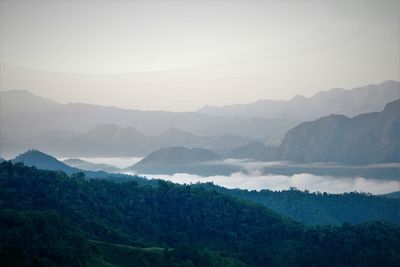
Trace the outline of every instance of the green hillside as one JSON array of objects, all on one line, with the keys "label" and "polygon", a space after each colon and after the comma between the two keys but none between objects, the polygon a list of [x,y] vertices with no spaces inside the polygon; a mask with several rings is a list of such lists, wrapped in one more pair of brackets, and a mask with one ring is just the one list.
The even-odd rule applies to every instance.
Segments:
[{"label": "green hillside", "polygon": [[[400,225],[380,222],[372,222],[356,225],[308,227],[277,214],[260,205],[223,195],[216,192],[189,186],[182,186],[160,181],[158,186],[139,186],[136,182],[118,183],[101,180],[86,180],[79,176],[68,176],[60,172],[46,171],[7,162],[0,164],[0,218],[1,227],[0,244],[1,266],[83,266],[99,264],[121,266],[132,259],[153,264],[157,259],[162,248],[162,263],[156,266],[230,266],[240,266],[240,261],[247,266],[397,266],[400,259]],[[110,245],[104,243],[121,244]]]}]

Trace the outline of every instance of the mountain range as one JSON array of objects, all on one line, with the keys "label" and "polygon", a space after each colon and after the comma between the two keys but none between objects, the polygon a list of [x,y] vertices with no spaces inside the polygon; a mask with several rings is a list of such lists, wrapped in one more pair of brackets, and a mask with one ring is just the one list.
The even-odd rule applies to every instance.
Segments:
[{"label": "mountain range", "polygon": [[174,146],[183,146],[191,148],[196,147],[201,147],[207,149],[226,149],[241,145],[245,145],[255,140],[246,137],[230,135],[204,136],[197,136],[190,133],[179,130],[175,128],[171,128],[160,134],[156,135],[146,135],[139,132],[132,127],[120,127],[114,124],[102,124],[90,129],[86,132],[67,135],[55,135],[51,137],[43,136],[39,136],[16,143],[3,143],[3,149],[11,151],[18,151],[25,150],[31,147],[64,157],[81,157],[86,156],[90,157],[97,156],[113,157],[134,156],[142,157],[159,148]]},{"label": "mountain range", "polygon": [[[377,85],[371,85],[350,90],[334,89],[319,93],[310,98],[298,96],[289,101],[279,101],[263,100],[253,104],[222,108],[223,112],[208,112],[206,108],[193,112],[174,112],[127,110],[119,108],[77,103],[62,104],[33,94],[28,91],[21,90],[1,91],[0,96],[0,152],[3,156],[14,155],[31,147],[37,147],[60,156],[78,156],[82,153],[94,155],[104,155],[103,151],[113,151],[105,140],[89,142],[85,142],[89,137],[104,136],[116,148],[113,155],[145,155],[156,149],[169,146],[201,147],[216,150],[230,149],[256,141],[271,145],[278,145],[287,131],[302,122],[332,113],[355,115],[372,111],[378,111],[388,102],[400,97],[400,83],[396,81],[387,81]],[[110,136],[105,136],[103,131],[108,132]],[[105,125],[115,124],[115,128]],[[148,142],[152,135],[154,140]],[[130,138],[124,140],[119,137]]]},{"label": "mountain range", "polygon": [[[229,117],[214,117],[192,112],[143,111],[137,110],[130,110],[113,107],[101,106],[89,104],[77,103],[62,104],[33,94],[25,90],[0,91],[1,115],[1,124],[8,127],[1,131],[10,139],[20,137],[31,137],[51,131],[83,133],[100,124],[115,124],[121,127],[133,127],[140,132],[147,135],[156,135],[166,131],[171,128],[175,128],[198,135],[215,135],[228,134],[255,137],[255,136],[262,137],[261,133],[256,133],[256,131],[268,131],[270,127],[263,129],[262,125],[268,125],[260,122],[271,122],[274,120],[256,118],[249,120],[249,119]],[[288,119],[283,121],[277,122],[281,127],[285,126],[290,127],[294,124],[293,120]],[[28,126],[30,121],[31,135],[27,134],[23,127]]]},{"label": "mountain range", "polygon": [[373,84],[348,90],[337,88],[317,93],[309,98],[299,95],[294,96],[291,100],[287,101],[261,100],[250,104],[223,106],[222,107],[206,106],[196,111],[199,113],[214,116],[231,116],[250,117],[273,118],[288,118],[304,120],[310,120],[332,114],[341,114],[347,116],[354,116],[365,113],[382,110],[387,103],[400,98],[400,83],[397,81],[386,81],[380,84]]}]

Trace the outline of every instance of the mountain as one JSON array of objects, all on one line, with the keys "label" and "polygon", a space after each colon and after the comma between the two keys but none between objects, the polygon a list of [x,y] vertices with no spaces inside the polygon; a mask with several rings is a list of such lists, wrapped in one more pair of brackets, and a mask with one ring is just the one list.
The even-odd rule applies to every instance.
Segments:
[{"label": "mountain", "polygon": [[110,174],[103,171],[95,171],[85,170],[78,168],[72,167],[43,152],[34,149],[30,149],[11,160],[11,162],[15,163],[20,162],[27,166],[33,166],[39,169],[59,171],[65,172],[66,174],[83,173],[86,177],[91,178],[108,178],[116,180],[133,180],[138,177],[133,176],[129,176],[117,174]]},{"label": "mountain", "polygon": [[263,143],[259,142],[252,142],[248,144],[243,146],[230,149],[222,150],[215,150],[216,153],[223,158],[228,159],[250,159],[258,161],[271,161],[275,159],[277,150],[277,147],[272,146],[268,146]]},{"label": "mountain", "polygon": [[80,171],[79,169],[71,167],[51,156],[35,149],[31,149],[21,154],[11,160],[14,163],[21,162],[25,164],[23,165],[30,166],[34,166],[40,169],[42,169],[62,171],[68,174],[76,173]]},{"label": "mountain", "polygon": [[84,160],[70,158],[62,161],[69,166],[80,169],[84,170],[95,171],[102,171],[112,173],[118,172],[120,169],[111,165],[105,164],[98,164],[89,162]]},{"label": "mountain", "polygon": [[164,148],[154,151],[137,163],[130,167],[128,169],[138,173],[147,174],[165,174],[186,173],[209,176],[212,175],[218,175],[229,174],[238,171],[238,167],[233,166],[221,163],[221,158],[215,153],[213,151],[200,148],[193,148],[191,149],[183,147],[167,147],[169,148]]},{"label": "mountain", "polygon": [[400,97],[400,81],[386,81],[380,84],[373,84],[348,90],[337,88],[320,92],[309,98],[298,95],[287,101],[260,100],[256,102],[244,105],[236,105],[217,107],[206,106],[198,110],[199,113],[214,116],[232,116],[251,117],[274,118],[296,118],[304,120],[308,120],[332,114],[340,114],[348,116],[354,116],[365,113],[382,110],[386,104]]},{"label": "mountain", "polygon": [[227,196],[217,192],[193,186],[183,186],[161,181],[155,186],[141,186],[134,182],[117,183],[101,180],[87,180],[57,172],[40,170],[7,162],[0,164],[0,225],[2,231],[0,242],[0,265],[5,266],[87,266],[89,262],[93,266],[229,266],[233,267],[270,266],[397,266],[400,255],[400,225],[381,221],[353,225],[308,227],[280,215],[260,205]]},{"label": "mountain", "polygon": [[386,105],[383,111],[363,114],[352,118],[341,115],[332,115],[313,121],[303,123],[292,129],[287,133],[279,148],[276,159],[303,162],[338,162],[352,164],[385,163],[386,162],[400,162],[400,99]]}]

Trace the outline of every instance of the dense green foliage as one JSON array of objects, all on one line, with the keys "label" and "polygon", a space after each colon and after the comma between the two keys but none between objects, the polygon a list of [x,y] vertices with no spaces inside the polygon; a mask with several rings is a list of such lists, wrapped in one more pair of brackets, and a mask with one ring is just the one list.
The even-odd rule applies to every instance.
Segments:
[{"label": "dense green foliage", "polygon": [[[227,196],[205,189],[160,182],[158,186],[139,186],[136,182],[118,183],[101,180],[86,180],[78,175],[70,177],[63,173],[51,171],[45,171],[7,162],[0,164],[0,199],[1,221],[0,252],[2,263],[14,261],[21,265],[28,262],[69,266],[85,264],[109,266],[113,265],[122,266],[132,260],[145,260],[143,266],[241,266],[240,260],[247,266],[396,266],[400,260],[400,227],[389,223],[373,222],[355,226],[350,225],[323,227],[307,227],[278,215],[262,206]],[[123,260],[123,249],[132,245],[140,255]],[[144,247],[164,247],[163,256],[149,256]],[[126,245],[102,246],[100,242]],[[113,253],[122,253],[120,257],[112,258]],[[109,254],[110,249],[122,249]]]},{"label": "dense green foliage", "polygon": [[386,197],[354,192],[340,194],[314,193],[300,191],[295,189],[280,191],[263,190],[259,191],[251,191],[239,189],[227,189],[210,183],[194,185],[210,190],[214,190],[220,193],[252,201],[263,205],[268,208],[273,210],[278,213],[283,214],[297,221],[310,225],[339,224],[346,222],[356,224],[373,220],[382,220],[396,223],[400,223],[400,199]]},{"label": "dense green foliage", "polygon": [[223,256],[219,253],[214,252],[204,248],[192,245],[184,244],[178,246],[173,249],[153,247],[147,248],[134,247],[125,245],[119,245],[103,242],[89,240],[90,247],[92,251],[92,256],[89,262],[88,266],[110,266],[110,263],[119,266],[135,266],[146,267],[151,266],[164,267],[207,266],[212,267],[216,266],[227,267],[239,267],[244,266],[244,264],[235,259]]},{"label": "dense green foliage", "polygon": [[28,266],[33,262],[41,262],[46,265],[51,265],[84,266],[88,258],[87,247],[85,241],[81,232],[71,226],[65,219],[54,212],[48,211],[18,211],[7,209],[1,209],[0,216],[0,227],[1,231],[0,236],[1,248],[0,252],[1,262],[0,266]]}]

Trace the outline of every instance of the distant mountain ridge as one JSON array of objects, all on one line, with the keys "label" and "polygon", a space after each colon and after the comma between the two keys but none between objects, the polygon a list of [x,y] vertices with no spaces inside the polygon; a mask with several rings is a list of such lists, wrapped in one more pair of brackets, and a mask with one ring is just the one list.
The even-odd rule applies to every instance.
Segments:
[{"label": "distant mountain ridge", "polygon": [[282,160],[305,162],[338,162],[352,164],[362,164],[392,162],[400,162],[400,98],[386,105],[383,111],[363,114],[352,118],[341,115],[332,115],[324,117],[314,121],[303,123],[292,129],[287,133],[279,148],[277,155],[277,159]]},{"label": "distant mountain ridge", "polygon": [[234,105],[218,107],[206,106],[198,110],[198,112],[204,114],[212,116],[231,116],[252,117],[275,118],[287,118],[314,119],[331,114],[340,114],[348,116],[354,116],[365,113],[382,110],[387,103],[400,98],[400,81],[387,81],[376,85],[373,84],[348,90],[336,88],[318,93],[309,98],[298,95],[287,101],[260,100],[256,102],[242,105]]},{"label": "distant mountain ridge", "polygon": [[85,133],[76,134],[71,136],[61,137],[54,136],[53,138],[41,137],[33,138],[26,140],[25,149],[20,147],[20,150],[25,150],[27,146],[34,146],[41,150],[45,150],[53,154],[62,155],[67,157],[90,156],[145,156],[153,151],[164,147],[179,146],[183,146],[191,148],[196,147],[201,147],[207,149],[225,149],[239,145],[246,145],[254,139],[244,137],[231,135],[211,136],[198,136],[173,128],[171,128],[164,132],[158,135],[146,135],[139,132],[134,127],[128,127],[124,128],[113,124],[105,124],[103,125],[98,125]]},{"label": "distant mountain ridge", "polygon": [[[147,135],[158,135],[170,129],[175,129],[201,136],[208,135],[219,135],[226,134],[263,137],[260,119],[254,120],[226,117],[212,117],[194,112],[143,111],[137,110],[131,110],[114,107],[93,105],[94,104],[73,103],[63,104],[35,95],[28,91],[22,90],[0,91],[1,124],[7,126],[2,128],[2,132],[12,137],[12,135],[23,135],[27,125],[29,125],[31,130],[29,137],[34,136],[47,131],[72,131],[82,133],[102,124],[114,124],[120,127],[133,127],[140,132]],[[296,122],[289,120],[286,124],[291,125]],[[267,122],[272,123],[272,120],[264,120]],[[280,125],[285,125],[281,122],[276,122]]]},{"label": "distant mountain ridge", "polygon": [[[197,112],[173,112],[132,110],[79,103],[62,104],[33,94],[25,90],[0,91],[0,154],[7,157],[33,147],[48,151],[55,155],[69,157],[81,156],[82,153],[88,155],[104,155],[103,151],[113,151],[108,147],[96,152],[100,141],[92,144],[82,141],[90,135],[100,138],[101,133],[111,143],[121,151],[124,156],[143,156],[156,149],[169,146],[201,147],[214,150],[230,149],[256,141],[271,145],[278,145],[288,130],[304,121],[333,113],[349,115],[381,110],[386,103],[400,97],[400,83],[396,81],[387,81],[377,85],[371,85],[350,90],[336,89],[319,93],[310,98],[296,96],[290,101],[261,100],[253,104],[219,108],[217,113],[202,114],[204,110]],[[101,129],[102,125],[113,124],[120,129]],[[125,143],[135,144],[136,150],[128,149]],[[112,156],[122,156],[114,151]],[[65,154],[65,148],[73,153]],[[107,146],[107,142],[103,141],[103,147]],[[92,152],[86,147],[94,147]],[[131,139],[121,141],[123,137]],[[154,141],[158,138],[159,142]]]},{"label": "distant mountain ridge", "polygon": [[63,164],[64,163],[72,167],[90,171],[102,171],[112,173],[119,172],[117,171],[121,170],[116,167],[106,164],[98,164],[89,162],[84,160],[78,159],[68,158],[70,159],[63,160]]},{"label": "distant mountain ridge", "polygon": [[228,159],[250,159],[260,161],[271,161],[275,159],[277,148],[276,146],[268,146],[260,142],[252,142],[243,146],[242,146],[224,150],[215,150],[216,153],[223,158]]},{"label": "distant mountain ridge", "polygon": [[[164,140],[168,140],[167,146],[178,145],[196,147],[205,145],[206,148],[217,149],[223,149],[245,144],[255,140],[261,139],[267,142],[278,142],[286,131],[297,123],[297,121],[289,120],[247,119],[219,117],[212,117],[192,112],[186,112],[178,113],[172,112],[128,110],[112,107],[105,107],[87,104],[62,104],[44,99],[26,91],[13,91],[0,92],[0,154],[9,157],[33,147],[37,147],[42,150],[64,145],[63,139],[70,139],[78,135],[83,138],[88,132],[93,133],[93,129],[100,131],[99,126],[112,124],[122,129],[126,128],[131,129],[120,134],[131,134],[135,131],[147,136],[157,136]],[[139,151],[141,156],[161,147],[155,144]],[[52,149],[51,154],[68,157],[76,155],[63,155],[61,151]],[[19,109],[9,103],[18,102]],[[91,152],[82,149],[77,152]]]}]

